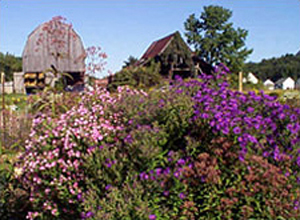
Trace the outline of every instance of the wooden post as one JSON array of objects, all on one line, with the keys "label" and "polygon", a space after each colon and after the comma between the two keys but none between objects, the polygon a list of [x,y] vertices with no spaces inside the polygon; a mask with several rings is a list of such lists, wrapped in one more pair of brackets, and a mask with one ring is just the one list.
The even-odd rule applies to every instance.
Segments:
[{"label": "wooden post", "polygon": [[13,93],[16,93],[15,84],[15,73],[14,71],[13,76],[12,87]]},{"label": "wooden post", "polygon": [[171,65],[168,75],[169,82],[172,80],[173,74],[174,65],[172,61]]},{"label": "wooden post", "polygon": [[201,68],[200,67],[199,63],[197,63],[195,69],[196,67],[196,76],[200,76],[198,75],[203,74],[203,72]]},{"label": "wooden post", "polygon": [[[2,91],[2,134],[1,147],[0,151],[2,152],[2,146],[5,145],[5,133],[6,126],[5,121],[5,97],[4,93],[5,93],[4,87],[5,83],[5,76],[3,72],[1,74]],[[2,140],[4,143],[4,144],[2,144]],[[0,125],[1,127],[1,123]]]},{"label": "wooden post", "polygon": [[239,91],[242,92],[243,92],[243,74],[240,70],[239,75]]}]

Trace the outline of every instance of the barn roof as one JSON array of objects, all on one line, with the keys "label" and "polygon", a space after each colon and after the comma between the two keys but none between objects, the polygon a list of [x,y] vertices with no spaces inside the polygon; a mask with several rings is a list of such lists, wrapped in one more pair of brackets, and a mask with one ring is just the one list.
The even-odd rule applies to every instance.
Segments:
[{"label": "barn roof", "polygon": [[277,84],[278,84],[278,85],[283,83],[286,79],[285,78],[281,78],[279,79],[274,83]]},{"label": "barn roof", "polygon": [[281,78],[275,82],[276,85],[280,85],[284,83],[284,82],[288,80],[293,81],[295,81],[290,77],[286,77],[288,78]]},{"label": "barn roof", "polygon": [[271,79],[267,79],[266,82],[265,80],[263,84],[266,85],[274,85],[274,83]]},{"label": "barn roof", "polygon": [[[72,27],[62,23],[62,28],[65,28],[65,34],[61,38],[65,43],[63,47],[59,47],[54,46],[51,42],[53,40],[50,35],[45,30],[47,22],[37,27],[28,37],[22,56],[23,58],[23,72],[42,72],[51,67],[51,65],[55,66],[59,71],[66,72],[83,72],[85,68],[84,60],[85,58],[85,50],[82,42],[80,36],[76,33]],[[57,51],[63,56],[57,60],[54,59],[53,53]]]},{"label": "barn roof", "polygon": [[168,45],[171,41],[177,32],[174,33],[163,38],[153,42],[148,48],[141,58],[141,60],[146,60],[152,58],[153,58],[158,55],[164,52]]}]

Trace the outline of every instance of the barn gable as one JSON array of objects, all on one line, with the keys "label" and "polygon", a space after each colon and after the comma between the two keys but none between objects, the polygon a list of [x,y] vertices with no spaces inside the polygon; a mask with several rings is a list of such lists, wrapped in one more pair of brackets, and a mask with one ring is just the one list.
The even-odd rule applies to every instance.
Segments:
[{"label": "barn gable", "polygon": [[[81,40],[78,34],[71,28],[67,26],[62,28],[67,28],[67,34],[62,37],[65,42],[65,47],[58,48],[54,46],[51,42],[52,40],[48,33],[44,31],[46,22],[35,29],[29,36],[22,54],[23,60],[23,72],[42,72],[51,67],[51,65],[55,66],[60,72],[83,72],[85,67],[84,61],[85,55],[85,51]],[[56,60],[54,54],[59,50],[61,54],[60,58]],[[43,40],[39,41],[42,36]]]},{"label": "barn gable", "polygon": [[[29,35],[22,55],[23,61],[24,82],[27,93],[30,93],[37,89],[43,89],[47,83],[53,87],[56,80],[53,80],[54,75],[47,70],[51,69],[56,73],[68,73],[72,77],[64,77],[64,84],[65,88],[72,86],[67,90],[81,90],[84,86],[85,57],[86,55],[84,47],[79,35],[74,30],[71,25],[64,22],[65,20],[61,17],[54,17],[51,21],[44,23],[39,26]],[[62,77],[58,74],[58,78]],[[81,89],[74,88],[76,87]]]},{"label": "barn gable", "polygon": [[174,77],[174,75],[180,75],[184,77],[193,75],[194,70],[194,66],[192,57],[192,53],[190,49],[186,44],[178,31],[174,33],[163,38],[153,42],[147,49],[145,53],[144,53],[139,61],[139,65],[147,65],[153,60],[161,64],[161,74],[170,77]]}]

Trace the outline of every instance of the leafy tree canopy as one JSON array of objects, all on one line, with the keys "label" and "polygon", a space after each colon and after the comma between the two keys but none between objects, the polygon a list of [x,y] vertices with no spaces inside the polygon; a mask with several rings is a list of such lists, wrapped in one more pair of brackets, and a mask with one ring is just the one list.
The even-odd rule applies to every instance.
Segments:
[{"label": "leafy tree canopy", "polygon": [[233,13],[229,10],[219,6],[210,5],[205,7],[199,18],[196,17],[195,14],[190,15],[184,24],[186,31],[185,35],[186,35],[188,43],[193,46],[197,54],[203,58],[207,62],[212,65],[219,63],[223,63],[229,67],[234,72],[242,70],[245,60],[252,51],[252,49],[246,49],[245,42],[248,33],[245,29],[239,28],[235,29],[229,20]]},{"label": "leafy tree canopy", "polygon": [[5,74],[5,78],[7,81],[11,81],[13,78],[13,73],[16,72],[22,71],[22,59],[21,57],[17,57],[13,55],[8,53],[4,54],[1,51],[0,53],[0,72],[4,72]]},{"label": "leafy tree canopy", "polygon": [[135,65],[138,61],[139,59],[131,55],[130,55],[126,61],[124,61],[124,63],[123,68],[128,67]]}]

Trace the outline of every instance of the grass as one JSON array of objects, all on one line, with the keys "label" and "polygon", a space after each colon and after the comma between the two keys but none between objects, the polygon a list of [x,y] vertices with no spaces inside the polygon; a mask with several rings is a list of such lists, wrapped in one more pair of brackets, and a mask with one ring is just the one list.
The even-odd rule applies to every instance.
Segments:
[{"label": "grass", "polygon": [[[16,106],[17,108],[17,110],[24,110],[27,105],[27,96],[24,94],[5,94],[4,96],[5,104],[5,108],[10,108],[8,107]],[[2,93],[0,96],[0,110],[2,110]]]}]

